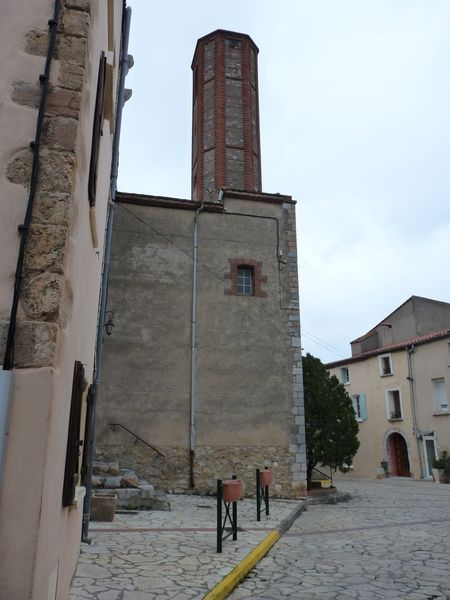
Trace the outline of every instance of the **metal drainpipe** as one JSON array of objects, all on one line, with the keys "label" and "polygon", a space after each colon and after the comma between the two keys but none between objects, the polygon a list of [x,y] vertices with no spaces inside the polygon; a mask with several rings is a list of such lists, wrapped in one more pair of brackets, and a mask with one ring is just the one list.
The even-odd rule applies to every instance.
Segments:
[{"label": "metal drainpipe", "polygon": [[418,453],[421,472],[422,478],[424,475],[424,468],[422,458],[419,438],[419,434],[416,402],[415,393],[413,370],[413,354],[415,349],[413,344],[407,348],[407,354],[408,374],[407,378],[409,383],[410,395],[412,412],[413,424],[413,433],[417,443]]},{"label": "metal drainpipe", "polygon": [[189,482],[190,488],[194,488],[195,484],[194,470],[195,454],[195,418],[196,396],[196,375],[197,341],[197,261],[198,239],[198,216],[205,208],[203,202],[200,207],[195,212],[194,220],[193,243],[193,259],[192,282],[192,300],[191,323],[191,375],[190,398],[190,425]]},{"label": "metal drainpipe", "polygon": [[92,417],[90,431],[90,439],[86,440],[89,456],[86,477],[86,493],[83,506],[82,537],[82,542],[91,544],[91,539],[88,535],[91,504],[92,482],[92,464],[94,455],[95,433],[95,421],[99,382],[101,373],[103,342],[105,316],[106,310],[109,270],[113,224],[114,218],[119,159],[119,149],[123,106],[125,102],[125,78],[133,63],[132,57],[128,55],[128,47],[132,12],[130,7],[125,9],[123,20],[123,38],[122,42],[118,88],[115,132],[113,142],[110,187],[111,201],[109,207],[106,229],[103,269],[100,292],[99,311],[97,327],[97,331],[94,374],[92,388]]}]

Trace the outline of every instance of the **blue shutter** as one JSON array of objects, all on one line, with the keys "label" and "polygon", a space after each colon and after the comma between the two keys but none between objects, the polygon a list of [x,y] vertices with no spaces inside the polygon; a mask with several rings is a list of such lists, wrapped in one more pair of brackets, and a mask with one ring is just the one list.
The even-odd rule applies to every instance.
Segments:
[{"label": "blue shutter", "polygon": [[366,396],[363,392],[362,394],[361,392],[359,402],[360,400],[360,409],[361,419],[363,420],[367,420],[367,415],[366,400]]}]

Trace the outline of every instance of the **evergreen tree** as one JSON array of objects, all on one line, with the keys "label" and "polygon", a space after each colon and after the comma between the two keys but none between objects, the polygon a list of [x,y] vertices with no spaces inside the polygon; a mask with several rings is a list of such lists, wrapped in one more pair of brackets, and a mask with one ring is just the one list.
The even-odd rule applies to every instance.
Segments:
[{"label": "evergreen tree", "polygon": [[305,418],[307,461],[307,480],[309,485],[314,467],[319,464],[328,466],[335,470],[343,469],[345,465],[350,465],[359,447],[358,435],[358,426],[351,400],[345,388],[335,376],[330,376],[325,367],[320,360],[308,353],[303,359],[303,369],[305,404]]}]

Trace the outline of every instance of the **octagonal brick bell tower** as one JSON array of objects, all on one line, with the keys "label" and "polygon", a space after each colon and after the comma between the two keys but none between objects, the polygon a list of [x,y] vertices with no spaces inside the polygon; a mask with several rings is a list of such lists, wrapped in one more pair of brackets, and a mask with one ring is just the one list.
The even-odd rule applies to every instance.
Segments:
[{"label": "octagonal brick bell tower", "polygon": [[217,196],[217,189],[243,190],[253,192],[261,192],[261,172],[257,58],[259,49],[248,35],[224,30],[216,30],[198,40],[192,64],[193,76],[192,180],[192,201],[208,200]]}]

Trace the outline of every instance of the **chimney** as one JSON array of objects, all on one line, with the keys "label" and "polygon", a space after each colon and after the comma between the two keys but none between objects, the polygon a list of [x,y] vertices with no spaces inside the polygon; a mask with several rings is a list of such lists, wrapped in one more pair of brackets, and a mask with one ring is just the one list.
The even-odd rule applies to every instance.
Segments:
[{"label": "chimney", "polygon": [[245,190],[257,192],[261,191],[261,171],[257,59],[259,50],[248,35],[224,30],[216,30],[198,40],[192,64],[193,76],[192,180],[192,200],[216,200],[219,189]]}]

